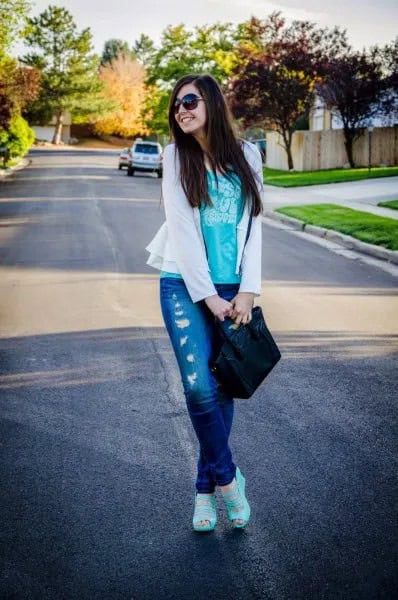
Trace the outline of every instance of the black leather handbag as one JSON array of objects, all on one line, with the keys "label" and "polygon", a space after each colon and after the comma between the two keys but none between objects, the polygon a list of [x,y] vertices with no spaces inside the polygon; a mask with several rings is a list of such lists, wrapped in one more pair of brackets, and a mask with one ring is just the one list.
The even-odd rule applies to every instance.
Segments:
[{"label": "black leather handbag", "polygon": [[232,397],[245,399],[249,398],[282,357],[279,349],[266,325],[261,308],[258,306],[252,309],[252,319],[250,323],[236,328],[229,327],[218,321],[217,325],[223,342],[217,355],[210,363],[210,367],[223,391]]}]

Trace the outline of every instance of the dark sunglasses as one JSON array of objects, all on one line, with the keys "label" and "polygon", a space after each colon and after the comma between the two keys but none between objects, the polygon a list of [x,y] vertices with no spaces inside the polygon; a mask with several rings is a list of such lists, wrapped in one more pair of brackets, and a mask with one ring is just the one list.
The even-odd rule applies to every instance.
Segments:
[{"label": "dark sunglasses", "polygon": [[185,95],[182,99],[177,98],[174,103],[174,111],[176,115],[179,110],[181,103],[185,110],[193,110],[197,108],[199,100],[204,100],[193,93],[190,93]]}]

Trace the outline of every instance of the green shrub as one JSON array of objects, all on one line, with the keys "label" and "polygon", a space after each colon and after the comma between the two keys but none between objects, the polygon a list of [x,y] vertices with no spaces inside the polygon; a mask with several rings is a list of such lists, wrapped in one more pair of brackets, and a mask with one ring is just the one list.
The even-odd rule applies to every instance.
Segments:
[{"label": "green shrub", "polygon": [[21,115],[16,115],[11,120],[8,129],[0,129],[0,146],[8,146],[10,157],[20,157],[25,155],[30,148],[35,138],[35,134],[26,121]]}]

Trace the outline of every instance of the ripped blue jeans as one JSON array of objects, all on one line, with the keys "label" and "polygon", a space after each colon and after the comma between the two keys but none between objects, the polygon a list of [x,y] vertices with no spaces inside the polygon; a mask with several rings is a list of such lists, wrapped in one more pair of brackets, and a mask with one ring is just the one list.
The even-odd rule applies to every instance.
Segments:
[{"label": "ripped blue jeans", "polygon": [[[203,493],[212,493],[217,485],[228,485],[235,476],[235,467],[228,441],[232,425],[234,410],[234,401],[219,390],[214,376],[209,367],[209,361],[221,343],[215,327],[214,317],[203,301],[194,304],[182,279],[166,277],[160,279],[160,299],[163,318],[179,365],[188,412],[200,446],[196,484],[197,491]],[[231,300],[238,292],[240,284],[215,284],[218,294],[226,300]]]}]

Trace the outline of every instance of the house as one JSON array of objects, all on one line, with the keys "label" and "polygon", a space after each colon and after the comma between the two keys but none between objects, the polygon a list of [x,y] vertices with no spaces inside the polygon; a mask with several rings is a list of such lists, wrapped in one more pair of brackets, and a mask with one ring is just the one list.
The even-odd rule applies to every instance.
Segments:
[{"label": "house", "polygon": [[[332,111],[326,108],[322,98],[316,96],[312,109],[310,110],[309,121],[309,128],[311,131],[336,130],[343,129],[343,123],[340,117]],[[398,126],[398,112],[392,111],[388,114],[376,114],[367,120],[367,126],[373,126],[373,128],[390,127]],[[397,101],[397,108],[398,106],[398,99]]]}]

